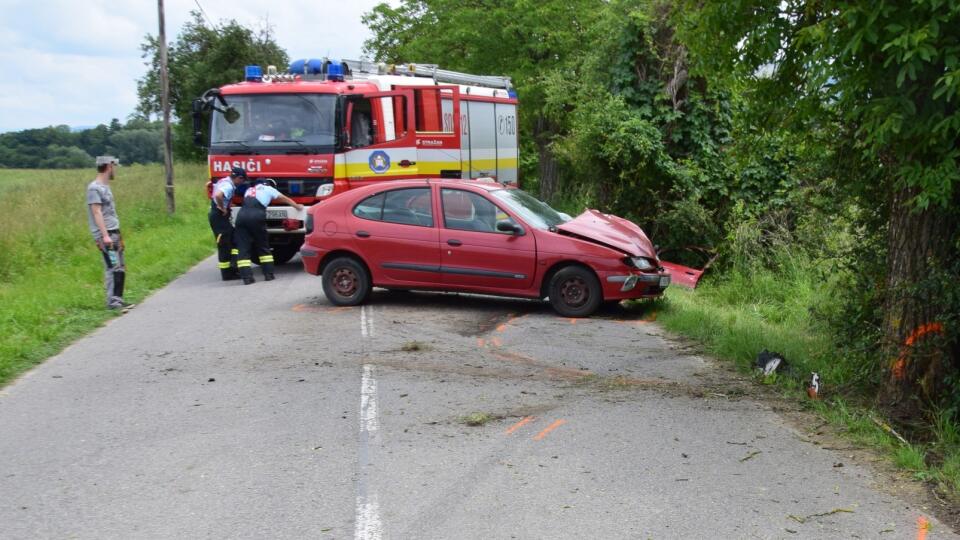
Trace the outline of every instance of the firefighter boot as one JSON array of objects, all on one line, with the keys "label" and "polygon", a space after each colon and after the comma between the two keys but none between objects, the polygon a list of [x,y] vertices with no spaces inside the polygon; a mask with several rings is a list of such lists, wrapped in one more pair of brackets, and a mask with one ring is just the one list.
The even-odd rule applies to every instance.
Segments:
[{"label": "firefighter boot", "polygon": [[260,257],[261,268],[264,276],[264,281],[270,281],[275,279],[274,268],[274,260],[272,254],[262,255]]},{"label": "firefighter boot", "polygon": [[250,260],[238,260],[239,274],[243,281],[244,285],[247,285],[255,283],[255,280],[253,276]]},{"label": "firefighter boot", "polygon": [[238,266],[239,249],[235,248],[231,249],[230,263],[229,267],[234,277],[230,279],[239,279],[241,278]]},{"label": "firefighter boot", "polygon": [[221,276],[222,281],[227,281],[240,279],[240,275],[236,267],[232,267],[229,262],[220,262],[219,265]]}]

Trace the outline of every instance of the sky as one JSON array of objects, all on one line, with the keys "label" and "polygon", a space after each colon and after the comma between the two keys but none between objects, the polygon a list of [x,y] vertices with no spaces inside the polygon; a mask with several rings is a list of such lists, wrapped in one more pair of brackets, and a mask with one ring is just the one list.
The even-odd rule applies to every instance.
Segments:
[{"label": "sky", "polygon": [[[154,0],[0,0],[0,132],[65,124],[72,126],[94,126],[117,118],[124,122],[136,106],[136,82],[146,71],[140,48],[146,34],[158,33],[158,5]],[[201,7],[210,22],[233,19],[245,26],[256,29],[271,25],[276,40],[288,53],[291,59],[324,57],[357,59],[361,57],[363,41],[371,36],[360,18],[380,0],[354,0],[347,2],[327,0],[165,0],[167,42],[173,42],[192,11]]]}]

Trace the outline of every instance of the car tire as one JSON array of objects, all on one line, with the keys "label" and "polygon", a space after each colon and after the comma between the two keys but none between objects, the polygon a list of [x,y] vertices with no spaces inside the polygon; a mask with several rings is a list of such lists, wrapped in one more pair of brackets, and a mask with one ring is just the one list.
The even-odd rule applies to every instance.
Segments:
[{"label": "car tire", "polygon": [[371,288],[370,277],[365,267],[355,259],[350,257],[338,257],[326,264],[322,274],[323,291],[328,300],[336,306],[354,306],[363,303],[369,295]]},{"label": "car tire", "polygon": [[567,317],[588,317],[596,311],[603,301],[601,285],[594,273],[588,269],[580,266],[568,266],[560,270],[553,275],[549,285],[549,299],[552,306],[559,315]]}]

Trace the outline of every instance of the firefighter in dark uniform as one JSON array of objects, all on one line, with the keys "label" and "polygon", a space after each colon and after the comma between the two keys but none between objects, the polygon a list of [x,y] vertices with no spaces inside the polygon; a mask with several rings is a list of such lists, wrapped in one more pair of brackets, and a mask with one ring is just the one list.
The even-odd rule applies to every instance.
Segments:
[{"label": "firefighter in dark uniform", "polygon": [[256,185],[249,188],[244,193],[243,204],[236,218],[234,239],[239,251],[238,265],[239,271],[245,285],[254,283],[251,258],[255,253],[258,257],[265,281],[274,280],[274,260],[270,249],[266,227],[266,209],[275,199],[294,207],[299,211],[303,211],[303,206],[277,191],[275,182],[271,179],[264,179]]},{"label": "firefighter in dark uniform", "polygon": [[239,279],[240,277],[237,266],[238,251],[234,246],[234,228],[230,221],[230,213],[231,201],[238,186],[247,179],[246,171],[240,167],[233,167],[230,175],[221,179],[212,187],[211,196],[211,206],[208,216],[210,225],[216,240],[218,253],[218,265],[221,275],[223,281]]}]

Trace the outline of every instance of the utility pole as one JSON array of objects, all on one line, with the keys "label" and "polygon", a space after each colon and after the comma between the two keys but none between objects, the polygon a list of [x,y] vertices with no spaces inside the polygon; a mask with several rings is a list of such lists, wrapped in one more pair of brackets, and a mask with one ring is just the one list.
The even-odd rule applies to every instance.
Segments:
[{"label": "utility pole", "polygon": [[170,114],[167,45],[165,34],[165,21],[163,0],[158,0],[159,24],[160,75],[161,91],[161,103],[163,111],[164,151],[164,158],[166,178],[166,196],[168,213],[172,215],[175,211],[174,183],[172,155],[172,140],[170,122]]}]

